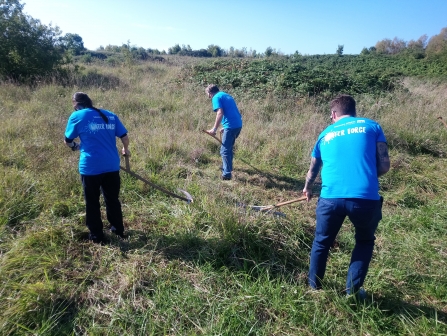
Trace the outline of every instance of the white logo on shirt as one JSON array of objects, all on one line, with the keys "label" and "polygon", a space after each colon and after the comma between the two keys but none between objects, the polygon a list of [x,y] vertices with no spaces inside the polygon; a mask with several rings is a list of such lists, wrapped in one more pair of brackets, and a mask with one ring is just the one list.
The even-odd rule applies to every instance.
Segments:
[{"label": "white logo on shirt", "polygon": [[93,122],[89,122],[87,127],[90,132],[91,133],[95,133],[101,130],[114,130],[115,128],[115,124],[101,124]]},{"label": "white logo on shirt", "polygon": [[351,127],[353,128],[349,128],[345,130],[335,131],[329,132],[324,136],[323,140],[324,144],[327,144],[332,140],[337,137],[342,136],[353,134],[366,133],[366,127]]}]

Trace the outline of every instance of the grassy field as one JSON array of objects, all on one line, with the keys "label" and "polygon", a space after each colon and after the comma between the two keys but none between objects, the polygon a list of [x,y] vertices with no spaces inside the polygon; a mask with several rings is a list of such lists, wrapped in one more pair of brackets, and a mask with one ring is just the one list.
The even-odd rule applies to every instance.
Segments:
[{"label": "grassy field", "polygon": [[[245,124],[236,146],[234,180],[220,181],[219,143],[200,131],[211,127],[215,117],[203,86],[181,81],[182,61],[172,59],[164,63],[148,63],[126,67],[86,66],[70,85],[44,84],[32,88],[7,84],[0,85],[0,245],[0,335],[409,335],[447,335],[447,202],[446,154],[447,130],[436,117],[447,119],[447,84],[406,78],[403,82],[404,89],[378,97],[367,95],[356,96],[359,115],[376,119],[382,125],[389,142],[392,168],[380,181],[385,202],[372,262],[365,286],[370,296],[366,302],[357,302],[344,296],[344,281],[354,241],[350,222],[345,223],[330,254],[324,291],[314,293],[306,285],[310,247],[315,223],[315,202],[290,204],[279,209],[287,216],[275,216],[247,210],[238,205],[269,205],[299,197],[310,161],[310,153],[317,136],[330,123],[328,101],[313,99],[280,99],[273,96],[257,99],[236,95]],[[178,187],[187,190],[194,198],[192,205],[169,197],[122,172],[121,200],[129,239],[125,241],[109,236],[109,243],[102,247],[86,241],[87,230],[84,224],[84,204],[77,166],[79,154],[71,152],[62,142],[66,121],[72,111],[71,96],[76,91],[85,91],[91,96],[95,105],[116,112],[129,130],[132,170],[174,193]]]}]

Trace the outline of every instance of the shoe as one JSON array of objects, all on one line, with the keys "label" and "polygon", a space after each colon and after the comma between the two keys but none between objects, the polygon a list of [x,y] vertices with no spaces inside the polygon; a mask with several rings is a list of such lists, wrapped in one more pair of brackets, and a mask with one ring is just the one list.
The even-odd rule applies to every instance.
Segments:
[{"label": "shoe", "polygon": [[123,239],[127,239],[128,237],[128,235],[126,234],[123,233],[125,232],[117,232],[115,228],[113,226],[110,230],[113,234]]},{"label": "shoe", "polygon": [[362,288],[356,293],[356,298],[359,300],[363,301],[367,299],[367,295],[366,291]]},{"label": "shoe", "polygon": [[221,180],[230,180],[233,178],[230,176],[221,176]]},{"label": "shoe", "polygon": [[361,302],[366,301],[368,296],[366,291],[362,288],[360,288],[356,293],[352,294],[346,294],[347,299],[348,298],[352,298],[351,297],[355,299],[356,301]]},{"label": "shoe", "polygon": [[96,244],[103,244],[104,242],[104,237],[102,236],[100,237],[96,235],[90,233],[88,237],[88,240]]}]

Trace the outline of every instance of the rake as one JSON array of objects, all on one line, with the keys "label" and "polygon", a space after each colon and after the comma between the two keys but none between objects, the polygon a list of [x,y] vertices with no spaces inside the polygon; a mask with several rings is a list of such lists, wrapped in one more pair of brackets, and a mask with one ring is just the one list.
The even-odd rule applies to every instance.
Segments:
[{"label": "rake", "polygon": [[[255,211],[263,212],[266,213],[270,213],[274,210],[282,206],[290,204],[297,202],[300,202],[306,200],[307,198],[308,197],[305,196],[287,201],[281,202],[274,205],[262,206],[249,206],[244,204],[240,204],[238,205],[244,208],[249,208]],[[280,212],[275,212],[272,214],[284,216],[286,215]]]},{"label": "rake", "polygon": [[[250,167],[255,170],[260,174],[266,177],[272,182],[273,182],[271,178],[270,174],[264,172],[255,167],[245,160],[241,158],[238,158],[238,160],[240,160]],[[216,140],[221,144],[222,144],[222,140],[216,137],[216,136],[209,133],[205,130],[202,130],[202,132],[210,136]]]},{"label": "rake", "polygon": [[[240,207],[247,208],[247,207],[253,210],[263,212],[269,213],[273,210],[282,206],[297,202],[298,202],[308,199],[306,198],[308,197],[304,196],[299,198],[275,204],[276,205],[262,206],[248,206],[242,203],[238,204]],[[202,130],[203,133],[207,134],[212,137],[220,143],[222,144],[222,141],[214,135],[207,132],[206,130]],[[281,216],[285,216],[286,215],[280,212],[274,212],[273,214]]]},{"label": "rake", "polygon": [[120,166],[121,170],[149,185],[158,190],[172,197],[174,197],[182,200],[187,202],[188,204],[193,202],[193,198],[192,197],[189,193],[184,190],[180,189],[176,189],[181,192],[185,195],[185,197],[178,195],[167,190],[151,182],[130,170],[129,156],[128,155],[124,155],[125,159],[126,167],[124,167]]}]

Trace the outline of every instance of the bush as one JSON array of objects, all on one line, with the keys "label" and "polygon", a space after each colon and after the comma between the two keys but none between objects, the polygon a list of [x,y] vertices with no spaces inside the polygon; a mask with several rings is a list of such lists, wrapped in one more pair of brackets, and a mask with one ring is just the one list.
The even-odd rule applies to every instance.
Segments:
[{"label": "bush", "polygon": [[60,31],[57,27],[45,26],[40,21],[22,13],[23,7],[18,0],[0,0],[0,77],[13,79],[22,81],[26,79],[49,74],[63,63],[63,49],[59,42]]},{"label": "bush", "polygon": [[364,93],[376,95],[392,91],[400,86],[399,79],[406,76],[434,77],[447,78],[447,64],[440,55],[435,58],[408,57],[408,54],[394,55],[383,55],[367,50],[360,55],[323,55],[303,56],[297,55],[279,58],[275,57],[259,60],[235,59],[219,59],[191,66],[184,79],[191,78],[202,84],[209,83],[216,83],[224,89],[232,89],[244,94],[248,93],[260,96],[270,93],[283,95],[290,94],[303,97],[307,96],[334,95],[341,93],[356,95]]}]

